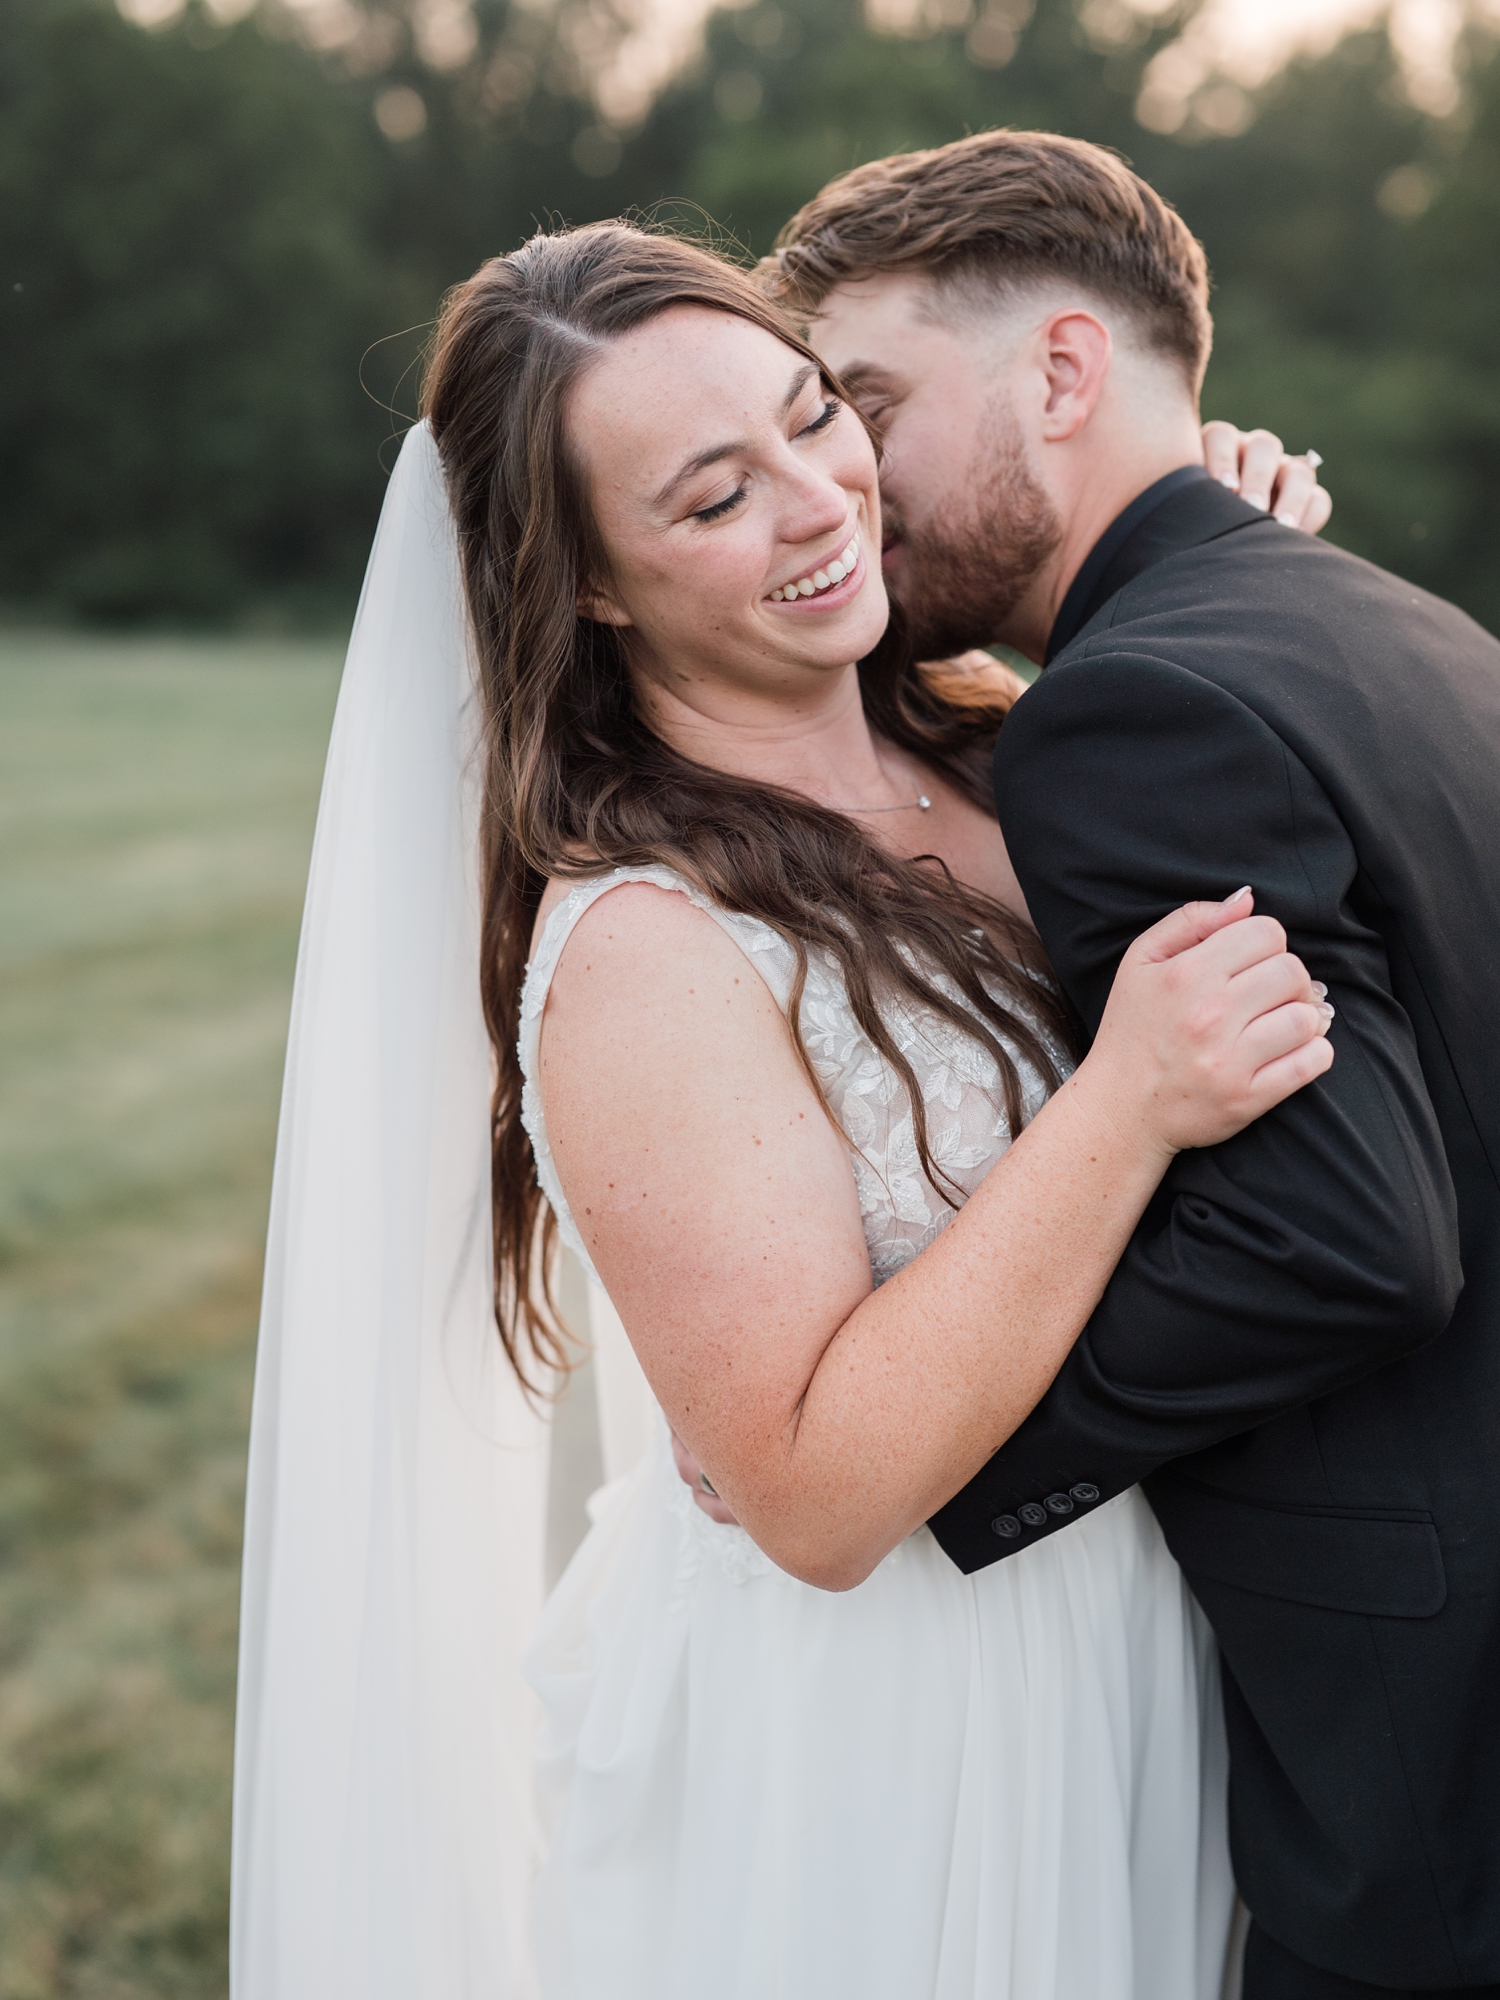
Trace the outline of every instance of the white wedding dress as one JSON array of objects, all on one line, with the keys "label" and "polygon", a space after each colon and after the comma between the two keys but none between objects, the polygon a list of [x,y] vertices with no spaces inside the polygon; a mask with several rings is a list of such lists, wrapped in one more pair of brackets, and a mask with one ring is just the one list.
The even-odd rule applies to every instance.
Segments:
[{"label": "white wedding dress", "polygon": [[[711,1523],[676,1474],[663,1419],[646,1459],[595,1501],[594,1525],[547,1604],[526,1668],[544,1710],[539,1773],[549,1843],[535,1925],[545,2000],[1218,2000],[1237,1984],[1219,1699],[1212,1641],[1140,1493],[1132,1490],[1012,1558],[964,1578],[922,1528],[851,1592],[827,1594],[779,1572],[739,1528]],[[848,1141],[876,1284],[916,1256],[952,1215],[920,1174],[904,1087],[858,1029],[834,966],[812,962],[801,1013],[807,1047]],[[551,1158],[536,1077],[543,1008],[554,968],[583,910],[624,881],[647,881],[688,894],[739,945],[784,1010],[794,965],[790,946],[761,922],[721,911],[667,869],[625,869],[579,885],[549,916],[525,984],[520,1043],[527,1129],[565,1241],[588,1266]],[[992,1062],[942,1020],[899,1013],[892,1024],[921,1084],[934,1159],[970,1193],[1010,1143]]]}]

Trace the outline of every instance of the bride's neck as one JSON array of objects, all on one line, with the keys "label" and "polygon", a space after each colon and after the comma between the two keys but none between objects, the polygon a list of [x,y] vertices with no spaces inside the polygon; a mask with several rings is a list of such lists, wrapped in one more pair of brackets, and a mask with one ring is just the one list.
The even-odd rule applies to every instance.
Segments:
[{"label": "bride's neck", "polygon": [[636,681],[637,698],[656,733],[688,759],[732,775],[797,791],[821,805],[843,808],[884,804],[887,795],[910,788],[907,774],[882,757],[862,706],[856,666],[852,665],[804,694],[782,690],[772,694],[721,687],[679,693],[642,674]]}]

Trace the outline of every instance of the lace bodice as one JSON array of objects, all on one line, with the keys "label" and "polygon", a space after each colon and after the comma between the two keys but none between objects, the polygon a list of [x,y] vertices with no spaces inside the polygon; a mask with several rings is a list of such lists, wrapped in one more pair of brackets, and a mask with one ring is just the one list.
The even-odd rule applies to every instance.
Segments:
[{"label": "lace bodice", "polygon": [[[917,1155],[909,1095],[899,1076],[868,1040],[855,1019],[836,962],[812,953],[801,1003],[801,1034],[849,1148],[874,1280],[878,1286],[909,1262],[950,1221],[954,1211],[926,1180]],[[524,1078],[522,1119],[533,1144],[541,1186],[557,1217],[563,1240],[589,1271],[593,1269],[568,1207],[551,1154],[537,1080],[541,1022],[550,980],[572,929],[597,898],[627,882],[644,882],[680,892],[714,919],[743,951],[785,1012],[795,973],[794,950],[778,932],[753,917],[724,911],[678,874],[664,866],[617,870],[578,884],[548,917],[524,982],[518,1051]],[[922,1090],[931,1157],[966,1197],[1011,1144],[997,1065],[987,1050],[932,1012],[891,1002],[884,1015]],[[1021,1075],[1028,1118],[1039,1108],[1046,1094],[1041,1078],[1011,1050]]]}]

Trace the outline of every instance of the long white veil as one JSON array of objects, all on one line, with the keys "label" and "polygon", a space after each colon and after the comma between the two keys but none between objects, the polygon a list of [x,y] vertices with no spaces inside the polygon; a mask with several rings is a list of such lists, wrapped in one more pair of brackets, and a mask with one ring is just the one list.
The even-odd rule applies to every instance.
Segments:
[{"label": "long white veil", "polygon": [[231,1988],[236,2000],[518,2000],[533,1994],[525,1918],[536,1843],[530,1772],[530,1700],[518,1664],[542,1601],[549,1426],[522,1398],[491,1321],[488,1120],[490,1057],[478,996],[476,707],[453,533],[436,449],[424,425],[407,436],[389,486],[348,652],[322,795],[297,973],[276,1165],[250,1451],[235,1783]]}]

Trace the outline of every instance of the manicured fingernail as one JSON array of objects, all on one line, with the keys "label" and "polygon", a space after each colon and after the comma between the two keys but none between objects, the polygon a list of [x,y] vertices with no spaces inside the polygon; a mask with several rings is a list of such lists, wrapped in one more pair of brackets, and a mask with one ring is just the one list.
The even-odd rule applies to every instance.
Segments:
[{"label": "manicured fingernail", "polygon": [[1319,1010],[1323,1017],[1330,1020],[1336,1016],[1336,1009],[1331,1003],[1324,1002],[1320,1004]]},{"label": "manicured fingernail", "polygon": [[1279,524],[1291,528],[1297,528],[1300,524],[1300,517],[1289,511],[1283,510],[1277,512],[1274,518]]},{"label": "manicured fingernail", "polygon": [[1326,984],[1320,981],[1311,982],[1313,991],[1322,999],[1326,999],[1328,991]]},{"label": "manicured fingernail", "polygon": [[1232,492],[1238,493],[1240,489],[1240,482],[1238,476],[1232,473],[1226,472],[1218,475],[1219,482]]},{"label": "manicured fingernail", "polygon": [[1223,899],[1223,905],[1227,906],[1236,902],[1251,893],[1251,885],[1245,885]]}]

